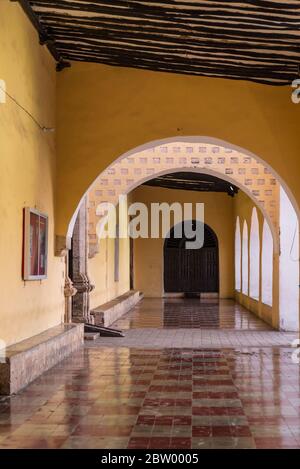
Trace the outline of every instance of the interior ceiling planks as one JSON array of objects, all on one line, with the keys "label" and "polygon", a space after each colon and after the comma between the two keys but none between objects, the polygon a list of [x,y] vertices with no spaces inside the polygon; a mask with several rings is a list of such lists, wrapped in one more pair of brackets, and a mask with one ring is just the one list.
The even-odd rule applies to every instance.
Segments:
[{"label": "interior ceiling planks", "polygon": [[157,177],[148,181],[143,184],[144,185],[180,190],[189,190],[203,192],[224,192],[233,197],[238,191],[237,187],[229,182],[214,176],[205,174],[190,172],[176,172]]},{"label": "interior ceiling planks", "polygon": [[235,1],[188,0],[18,0],[39,32],[42,43],[46,43],[59,64],[58,69],[63,68],[68,62],[75,61],[93,62],[111,65],[185,74],[247,80],[274,85],[282,85],[289,84],[299,76],[300,52],[300,0],[263,0],[239,2]]}]

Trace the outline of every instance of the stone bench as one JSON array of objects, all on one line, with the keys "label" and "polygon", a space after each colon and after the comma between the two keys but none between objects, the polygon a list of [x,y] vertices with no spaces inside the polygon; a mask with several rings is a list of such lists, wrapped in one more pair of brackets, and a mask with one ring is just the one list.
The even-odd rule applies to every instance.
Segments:
[{"label": "stone bench", "polygon": [[84,324],[61,324],[45,331],[39,334],[0,351],[0,395],[8,395],[16,393],[53,366],[83,345],[84,337]]},{"label": "stone bench", "polygon": [[136,305],[142,298],[141,292],[135,290],[131,290],[126,293],[92,310],[91,313],[95,319],[95,324],[107,327],[114,323],[118,319]]}]

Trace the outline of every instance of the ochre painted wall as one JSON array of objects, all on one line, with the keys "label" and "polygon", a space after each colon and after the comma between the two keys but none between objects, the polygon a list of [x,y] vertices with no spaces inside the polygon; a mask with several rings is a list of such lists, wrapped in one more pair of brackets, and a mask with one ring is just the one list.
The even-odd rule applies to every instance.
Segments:
[{"label": "ochre painted wall", "polygon": [[[56,134],[42,132],[25,113],[8,98],[6,104],[0,104],[0,260],[1,307],[0,311],[1,339],[10,344],[38,333],[62,321],[64,313],[63,282],[64,261],[54,256],[54,232],[65,236],[69,222],[80,199],[90,185],[103,169],[125,152],[150,141],[177,136],[206,136],[218,138],[252,151],[272,166],[288,184],[296,199],[300,203],[299,166],[300,141],[299,136],[299,107],[291,103],[291,87],[272,87],[240,81],[205,78],[79,63],[57,75],[54,62],[46,48],[39,45],[38,36],[18,3],[2,0],[0,4],[0,78],[5,80],[8,91],[45,126],[56,127]],[[22,210],[24,206],[36,207],[49,214],[48,279],[41,282],[23,282],[21,276],[22,238]],[[93,292],[92,304],[101,302],[104,288],[101,293]],[[229,278],[226,290],[229,295],[233,282]],[[111,281],[108,298],[116,291]]]},{"label": "ochre painted wall", "polygon": [[[222,193],[202,193],[191,191],[168,189],[156,187],[141,186],[132,192],[132,202],[144,202],[150,211],[150,203],[153,202],[159,203],[166,202],[170,204],[174,202],[184,203],[191,202],[194,204],[197,202],[204,203],[204,211],[205,221],[215,232],[218,238],[219,244],[220,294],[220,298],[232,298],[234,294],[234,254],[233,250],[234,246],[233,209],[233,199],[226,194]],[[161,297],[163,294],[163,250],[164,240],[161,236],[160,238],[137,238],[134,242],[134,287],[138,290],[142,291],[146,297]]]},{"label": "ochre painted wall", "polygon": [[[126,292],[130,289],[130,275],[129,268],[130,250],[129,238],[119,238],[119,281],[116,282],[114,277],[115,253],[115,240],[107,237],[99,242],[99,251],[96,256],[88,260],[88,271],[91,282],[95,285],[95,289],[90,293],[90,305],[92,309]],[[127,214],[127,204],[123,204],[120,209],[124,212],[122,217],[119,211],[120,233],[122,232],[122,228],[127,232],[128,223]]]},{"label": "ochre painted wall", "polygon": [[[23,111],[7,97],[6,104],[0,104],[0,257],[1,261],[0,278],[1,305],[0,310],[0,339],[5,341],[8,345],[34,335],[50,327],[58,324],[63,320],[64,310],[63,283],[64,260],[54,256],[54,211],[56,166],[55,157],[55,134],[42,132]],[[56,76],[54,62],[47,50],[39,45],[37,34],[18,4],[5,0],[0,2],[0,78],[5,80],[8,92],[13,96],[45,126],[55,127],[55,106]],[[22,252],[22,211],[24,206],[36,207],[49,215],[48,279],[23,283],[21,274]]]},{"label": "ochre painted wall", "polygon": [[[236,300],[265,321],[277,329],[279,326],[279,305],[278,307],[279,295],[278,271],[279,259],[278,254],[273,253],[273,302],[272,307],[261,302],[261,255],[260,258],[260,279],[259,283],[260,285],[259,292],[260,290],[259,300],[254,299],[240,292],[235,291],[235,296]],[[249,261],[250,259],[250,238],[251,220],[253,208],[256,206],[259,223],[260,253],[262,252],[262,235],[264,218],[260,210],[246,194],[241,191],[238,194],[234,199],[234,218],[233,223],[235,227],[236,217],[239,215],[241,232],[241,240],[242,238],[244,220],[246,220],[248,229],[248,245]],[[250,278],[250,260],[248,266],[248,282]]]},{"label": "ochre painted wall", "polygon": [[66,235],[69,221],[80,199],[89,186],[102,171],[119,156],[138,146],[155,140],[179,136],[206,136],[221,139],[251,151],[271,165],[287,183],[300,205],[299,164],[300,145],[299,132],[300,107],[291,102],[291,88],[268,86],[242,81],[198,77],[130,69],[83,63],[76,63],[58,75],[58,175],[57,234]]}]

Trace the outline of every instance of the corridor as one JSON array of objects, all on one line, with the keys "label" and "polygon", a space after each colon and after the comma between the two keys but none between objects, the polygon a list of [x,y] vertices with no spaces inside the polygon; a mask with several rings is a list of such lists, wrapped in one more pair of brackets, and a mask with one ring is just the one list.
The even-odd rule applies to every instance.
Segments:
[{"label": "corridor", "polygon": [[114,327],[122,329],[161,328],[191,328],[247,330],[269,330],[272,328],[257,317],[252,314],[245,308],[232,300],[213,298],[181,298],[171,297],[169,298],[146,298],[128,313],[114,323]]},{"label": "corridor", "polygon": [[[125,449],[164,450],[300,448],[300,186],[299,182],[300,36],[300,2],[293,0],[246,1],[110,0],[0,0],[0,273],[1,297],[0,320],[0,449],[109,449],[82,453],[83,464],[91,466],[88,453],[100,462],[102,453],[127,455]],[[58,451],[59,460],[67,453],[67,463],[78,462],[78,451]]]},{"label": "corridor", "polygon": [[[125,330],[125,338],[100,338],[93,342],[88,340],[84,347],[44,374],[16,396],[1,399],[0,408],[0,448],[126,448],[161,449],[252,448],[300,448],[300,401],[298,365],[293,364],[289,345],[296,334],[276,332],[232,301],[225,301],[201,304],[197,299],[170,299],[166,300],[146,299],[115,324]],[[151,348],[144,331],[151,331],[158,339]],[[234,337],[238,339],[236,345],[223,345],[226,335],[229,343]],[[195,345],[197,335],[202,341],[201,348]],[[132,332],[136,336],[130,345]],[[170,334],[167,339],[159,333]],[[210,342],[204,342],[210,336]]]},{"label": "corridor", "polygon": [[274,330],[266,323],[242,306],[233,300],[195,299],[167,298],[169,299],[145,298],[142,302],[114,323],[112,327],[126,331],[125,337],[116,339],[105,337],[95,342],[95,346],[101,345],[106,346],[145,347],[172,347],[186,348],[193,347],[241,347],[288,346],[298,337],[298,333],[288,332],[279,332]]}]

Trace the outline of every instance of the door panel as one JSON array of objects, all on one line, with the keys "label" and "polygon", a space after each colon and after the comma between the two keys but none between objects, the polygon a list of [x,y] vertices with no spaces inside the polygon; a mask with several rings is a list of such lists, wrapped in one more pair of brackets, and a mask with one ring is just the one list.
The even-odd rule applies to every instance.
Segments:
[{"label": "door panel", "polygon": [[217,247],[202,248],[197,250],[178,248],[165,248],[164,253],[164,288],[165,292],[218,292],[219,288],[218,267],[218,251]]}]

